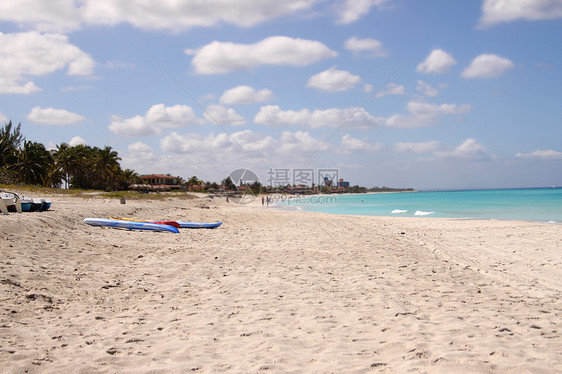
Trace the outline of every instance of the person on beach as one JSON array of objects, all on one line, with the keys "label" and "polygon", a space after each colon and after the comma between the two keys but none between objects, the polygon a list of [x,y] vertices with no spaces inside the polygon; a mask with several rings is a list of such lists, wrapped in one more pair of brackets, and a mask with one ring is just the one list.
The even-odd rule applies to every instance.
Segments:
[{"label": "person on beach", "polygon": [[263,195],[261,201],[263,207],[264,204],[264,199]]}]

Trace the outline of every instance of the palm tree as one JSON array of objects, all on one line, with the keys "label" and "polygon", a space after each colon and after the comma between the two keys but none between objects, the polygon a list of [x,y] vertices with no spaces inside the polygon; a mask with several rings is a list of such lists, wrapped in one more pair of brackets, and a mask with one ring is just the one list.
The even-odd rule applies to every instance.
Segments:
[{"label": "palm tree", "polygon": [[17,150],[15,161],[10,167],[17,175],[18,179],[22,182],[28,184],[36,184],[46,186],[49,184],[49,172],[52,168],[54,163],[50,153],[45,148],[43,144],[30,141],[24,141],[24,145]]},{"label": "palm tree", "polygon": [[102,149],[94,147],[95,154],[94,158],[96,167],[95,167],[102,189],[109,190],[114,189],[118,183],[118,177],[121,172],[119,161],[122,159],[118,156],[118,152],[113,150],[110,146],[106,146]]},{"label": "palm tree", "polygon": [[129,169],[126,169],[121,171],[119,178],[119,188],[124,190],[128,189],[130,185],[134,184],[138,184],[142,183],[139,174],[137,173],[133,170]]},{"label": "palm tree", "polygon": [[61,143],[52,153],[55,163],[55,169],[52,173],[58,173],[63,181],[67,189],[69,186],[69,181],[73,164],[73,160],[71,156],[70,145],[66,143]]},{"label": "palm tree", "polygon": [[0,169],[7,171],[9,165],[11,165],[15,160],[15,156],[16,152],[22,141],[24,139],[21,133],[21,124],[14,128],[12,122],[10,121],[2,127],[4,128],[0,128]]},{"label": "palm tree", "polygon": [[64,166],[65,173],[69,176],[67,177],[69,188],[78,188],[89,189],[93,188],[91,181],[95,174],[93,170],[94,166],[93,156],[93,152],[91,147],[83,145],[77,145],[75,146],[61,149],[61,154],[58,156],[60,161]]}]

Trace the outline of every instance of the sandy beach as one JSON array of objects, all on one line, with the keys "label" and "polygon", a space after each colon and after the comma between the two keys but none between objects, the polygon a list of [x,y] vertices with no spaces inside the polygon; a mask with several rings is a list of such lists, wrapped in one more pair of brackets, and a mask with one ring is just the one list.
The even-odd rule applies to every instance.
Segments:
[{"label": "sandy beach", "polygon": [[[0,216],[0,373],[251,373],[334,373],[405,372],[426,373],[562,373],[562,225],[509,221],[451,220],[428,218],[361,217],[282,211],[260,206],[261,202],[241,205],[219,199],[128,200],[122,205],[118,199],[64,197],[56,194],[50,211]],[[223,221],[223,226],[214,230],[181,229],[181,233],[144,232],[95,227],[83,225],[83,218],[113,216],[149,219],[172,219],[208,222]]]}]

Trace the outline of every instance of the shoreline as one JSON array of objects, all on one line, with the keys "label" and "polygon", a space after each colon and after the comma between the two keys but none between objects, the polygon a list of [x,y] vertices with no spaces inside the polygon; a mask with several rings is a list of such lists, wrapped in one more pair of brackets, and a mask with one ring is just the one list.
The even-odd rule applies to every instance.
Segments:
[{"label": "shoreline", "polygon": [[[515,221],[434,219],[358,216],[284,211],[262,208],[259,199],[242,206],[216,198],[144,200],[128,200],[123,205],[116,199],[47,196],[53,201],[51,211],[0,216],[0,295],[2,299],[0,357],[7,373],[106,372],[258,372],[407,372],[557,372],[562,371],[562,293],[562,226]],[[213,230],[183,230],[179,233],[139,232],[83,225],[83,218],[112,216],[151,219],[176,219],[205,222],[224,221],[222,226]]]},{"label": "shoreline", "polygon": [[[282,195],[276,204],[283,209],[289,209],[301,211],[311,211],[335,214],[384,217],[440,218],[457,219],[510,220],[554,224],[558,225],[562,224],[562,216],[556,207],[562,208],[556,199],[557,195],[528,193],[520,194],[506,195],[497,200],[489,201],[498,197],[496,193],[486,193],[482,195],[478,192],[474,194],[445,196],[423,196],[405,195],[401,197],[395,193],[380,193],[388,197],[372,198],[367,197],[380,194],[333,194],[290,196]],[[485,204],[481,203],[480,198],[488,202]],[[465,191],[446,191],[452,193]],[[364,202],[362,196],[366,196]]]}]

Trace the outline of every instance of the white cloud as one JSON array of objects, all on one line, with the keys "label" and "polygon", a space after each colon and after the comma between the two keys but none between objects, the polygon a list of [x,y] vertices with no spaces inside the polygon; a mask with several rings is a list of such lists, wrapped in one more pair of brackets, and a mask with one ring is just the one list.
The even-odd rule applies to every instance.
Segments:
[{"label": "white cloud", "polygon": [[142,6],[136,2],[111,0],[49,0],[28,0],[24,1],[0,1],[0,21],[14,22],[22,27],[28,27],[43,31],[63,32],[76,30],[85,25],[115,25],[121,23],[127,23],[142,29],[165,29],[175,31],[185,30],[195,27],[207,27],[225,23],[245,27],[249,27],[277,17],[285,16],[308,10],[319,1],[315,0],[249,0],[243,1],[221,0],[191,1],[169,1],[147,0],[142,2]]},{"label": "white cloud", "polygon": [[514,63],[508,59],[496,55],[488,54],[483,54],[476,57],[469,66],[465,68],[461,74],[462,77],[467,78],[494,78],[499,76],[508,70],[514,68]]},{"label": "white cloud", "polygon": [[176,153],[179,154],[204,152],[206,153],[219,150],[223,151],[236,147],[236,143],[225,133],[221,133],[217,135],[211,134],[205,136],[195,133],[190,133],[183,136],[175,132],[173,132],[161,139],[160,144],[161,148],[166,152]]},{"label": "white cloud", "polygon": [[83,15],[88,23],[103,24],[115,24],[121,22],[126,22],[140,28],[155,29],[168,29],[176,31],[188,29],[196,26],[207,27],[223,23],[227,23],[245,27],[249,27],[271,19],[309,9],[315,4],[318,0],[289,0],[285,1],[269,0],[249,0],[245,1],[217,0],[195,1],[168,1],[164,2],[155,0],[144,1],[143,6],[139,6],[134,2],[113,2],[89,0]]},{"label": "white cloud", "polygon": [[283,111],[278,105],[267,105],[260,108],[260,110],[254,118],[254,122],[259,124],[271,126],[298,125],[306,125],[310,116],[310,111],[307,109],[303,109],[299,111],[287,110],[289,111]]},{"label": "white cloud", "polygon": [[131,144],[126,148],[129,153],[127,157],[132,158],[136,160],[149,161],[153,161],[157,159],[157,157],[152,148],[148,144],[141,142],[136,142]]},{"label": "white cloud", "polygon": [[161,133],[161,129],[157,126],[153,124],[147,122],[145,118],[142,116],[137,115],[137,116],[130,118],[123,119],[122,117],[116,115],[112,115],[110,125],[108,126],[109,130],[115,134],[122,136],[128,136],[132,137],[141,136],[149,136],[156,135]]},{"label": "white cloud", "polygon": [[352,23],[356,21],[362,16],[368,13],[370,9],[374,6],[380,6],[388,0],[344,0],[341,6],[341,10],[338,18],[337,23],[344,24],[348,24]]},{"label": "white cloud", "polygon": [[384,89],[378,92],[375,96],[377,98],[383,97],[389,95],[404,95],[406,91],[405,92],[405,87],[402,85],[398,85],[394,83],[389,83]]},{"label": "white cloud", "polygon": [[371,144],[363,140],[355,138],[348,134],[343,134],[341,141],[341,148],[340,152],[347,154],[351,153],[360,152],[376,152],[381,150],[383,146],[381,143]]},{"label": "white cloud", "polygon": [[382,47],[382,43],[380,41],[370,38],[363,39],[359,39],[356,37],[352,37],[345,42],[345,48],[352,51],[356,54],[360,54],[363,53],[370,57],[384,57],[388,56],[388,52]]},{"label": "white cloud", "polygon": [[220,103],[224,105],[245,104],[249,104],[267,101],[273,99],[273,95],[272,91],[267,89],[263,89],[259,91],[255,91],[252,87],[241,85],[225,91],[220,99]]},{"label": "white cloud", "polygon": [[433,97],[437,96],[439,93],[440,89],[446,88],[449,84],[440,84],[436,87],[433,86],[423,81],[419,80],[417,82],[417,90],[421,92],[426,96]]},{"label": "white cloud", "polygon": [[195,51],[187,49],[186,54],[195,54],[191,64],[197,74],[218,74],[241,70],[246,70],[258,67],[262,65],[304,66],[314,63],[323,59],[337,56],[337,52],[331,50],[321,42],[310,40],[292,38],[284,36],[272,36],[254,44],[238,44],[230,42],[223,42],[215,41]]},{"label": "white cloud", "polygon": [[400,142],[395,144],[394,148],[397,152],[406,153],[415,153],[417,154],[434,152],[441,148],[441,143],[438,141],[429,141],[427,142],[418,142],[414,143],[408,142]]},{"label": "white cloud", "polygon": [[221,106],[220,105],[212,104],[207,107],[204,115],[208,122],[214,123],[218,122],[218,124],[223,125],[240,126],[246,124],[246,119],[242,116],[237,113],[234,109]]},{"label": "white cloud", "polygon": [[76,113],[73,113],[63,109],[46,108],[34,107],[28,115],[27,118],[31,121],[38,124],[49,125],[69,125],[77,123],[82,121],[86,118]]},{"label": "white cloud", "polygon": [[[166,156],[158,157],[151,146],[142,142],[136,142],[127,146],[127,152],[122,157],[122,167],[126,168],[130,168],[138,172],[142,169],[142,172],[154,172],[154,170],[166,170],[170,173],[169,167],[170,163],[166,162],[167,158]],[[175,160],[176,163],[179,160]]]},{"label": "white cloud", "polygon": [[27,94],[41,90],[28,77],[47,75],[66,68],[68,75],[88,75],[92,73],[95,63],[90,56],[73,45],[69,44],[67,36],[56,34],[40,34],[36,32],[5,34],[0,33],[0,56],[2,56],[2,64],[0,64],[0,93],[8,93]]},{"label": "white cloud", "polygon": [[554,160],[562,160],[562,152],[560,152],[552,150],[536,150],[530,153],[518,153],[517,152],[516,157],[520,158],[531,159]]},{"label": "white cloud", "polygon": [[21,27],[29,27],[39,31],[60,32],[65,32],[78,29],[80,27],[82,15],[79,7],[76,1],[72,0],[52,0],[48,1],[36,0],[29,0],[25,1],[4,1],[0,2],[0,20],[3,21],[16,23]]},{"label": "white cloud", "polygon": [[[195,133],[191,133],[183,135],[172,133],[164,137],[160,143],[163,151],[179,155],[186,154],[196,158],[200,157],[213,162],[242,162],[247,163],[247,153],[254,158],[267,159],[268,162],[279,162],[286,165],[304,155],[317,151],[322,144],[322,140],[314,137],[307,131],[284,131],[277,139],[265,134],[255,133],[249,130],[233,133],[231,137],[223,132],[217,135],[211,134],[205,136]],[[322,151],[330,150],[330,146],[322,147]]]},{"label": "white cloud", "polygon": [[288,156],[292,156],[296,154],[308,154],[316,151],[320,149],[320,146],[323,146],[322,150],[327,150],[328,148],[324,146],[321,140],[313,137],[307,132],[302,131],[290,132],[286,131],[282,133],[275,151],[279,154]]},{"label": "white cloud", "polygon": [[[189,133],[181,134],[173,132],[163,137],[160,142],[160,148],[164,154],[154,158],[140,161],[146,154],[153,155],[152,148],[142,142],[129,146],[128,152],[123,159],[124,164],[136,170],[154,170],[165,167],[168,161],[168,168],[175,164],[185,174],[188,169],[189,175],[203,175],[206,179],[211,173],[213,178],[220,180],[233,170],[243,165],[257,172],[266,170],[273,166],[288,168],[297,168],[312,154],[317,152],[323,155],[349,154],[359,152],[376,152],[382,150],[382,143],[373,143],[347,135],[343,136],[340,143],[334,144],[324,143],[325,139],[321,137],[316,137],[307,131],[284,131],[276,136],[245,130],[233,133],[231,137],[226,133],[211,134]],[[172,167],[169,172],[177,173]],[[189,165],[187,169],[182,165]]]},{"label": "white cloud", "polygon": [[492,157],[481,144],[478,144],[474,139],[470,138],[465,140],[462,144],[456,147],[450,147],[445,145],[438,141],[419,142],[415,143],[403,142],[396,143],[394,146],[394,151],[402,153],[425,154],[430,154],[437,157],[447,159],[457,159],[475,161],[489,160]]},{"label": "white cloud", "polygon": [[309,126],[312,128],[329,127],[338,127],[342,125],[348,127],[366,129],[377,127],[381,125],[384,121],[384,119],[375,117],[373,116],[362,108],[351,107],[343,109],[333,108],[325,110],[316,110],[312,112],[309,121]]},{"label": "white cloud", "polygon": [[537,20],[545,20],[562,18],[562,3],[558,0],[528,0],[522,1],[490,0],[484,0],[482,7],[482,16],[478,26],[489,26],[504,22],[510,22],[520,19],[536,21]]},{"label": "white cloud", "polygon": [[215,157],[213,158],[229,160],[236,155],[248,153],[256,157],[264,154],[265,152],[275,150],[279,143],[270,136],[252,133],[249,129],[244,131],[236,132],[231,135],[225,133],[221,133],[217,135],[211,134],[205,136],[195,133],[190,133],[183,136],[174,132],[164,137],[160,143],[162,150],[176,154],[188,154],[198,156]]},{"label": "white cloud", "polygon": [[436,125],[443,115],[452,114],[461,114],[468,113],[471,109],[470,105],[465,104],[458,106],[455,104],[433,104],[417,101],[410,101],[407,106],[408,111],[411,115],[407,116],[398,114],[387,119],[386,125],[390,127],[405,128],[426,127]]},{"label": "white cloud", "polygon": [[423,62],[418,65],[416,71],[427,74],[434,73],[448,73],[451,67],[457,63],[450,53],[440,49],[434,49],[429,55]]},{"label": "white cloud", "polygon": [[343,109],[334,108],[323,110],[317,110],[311,111],[304,109],[297,111],[290,110],[286,111],[281,110],[279,106],[275,105],[268,105],[261,108],[254,118],[254,122],[262,125],[277,126],[294,125],[307,126],[311,128],[348,126],[356,128],[371,128],[376,127],[382,124],[385,120],[373,116],[361,108],[356,108],[352,107]]},{"label": "white cloud", "polygon": [[192,108],[185,105],[178,105],[167,107],[161,103],[152,106],[147,112],[144,119],[149,123],[163,127],[176,128],[191,125],[202,125],[203,123],[202,119],[197,118]]},{"label": "white cloud", "polygon": [[0,112],[0,123],[6,123],[8,122],[8,118]]},{"label": "white cloud", "polygon": [[466,140],[452,151],[438,152],[435,154],[440,157],[461,159],[477,161],[482,160],[487,160],[491,158],[491,157],[483,146],[477,143],[475,139],[470,138]]},{"label": "white cloud", "polygon": [[83,145],[87,145],[87,143],[82,137],[78,136],[74,136],[69,142],[68,144],[71,146]]},{"label": "white cloud", "polygon": [[171,128],[175,128],[193,125],[202,125],[204,120],[196,117],[191,107],[183,105],[176,105],[171,107],[167,107],[162,104],[156,104],[150,108],[144,116],[137,115],[135,117],[123,119],[122,117],[115,115],[111,115],[111,123],[108,127],[110,131],[118,135],[125,136],[148,136],[160,134],[162,127]]},{"label": "white cloud", "polygon": [[356,84],[360,82],[361,78],[346,71],[336,69],[335,67],[331,67],[331,68],[315,75],[310,78],[305,86],[315,88],[320,91],[332,92],[345,91],[352,88]]}]

